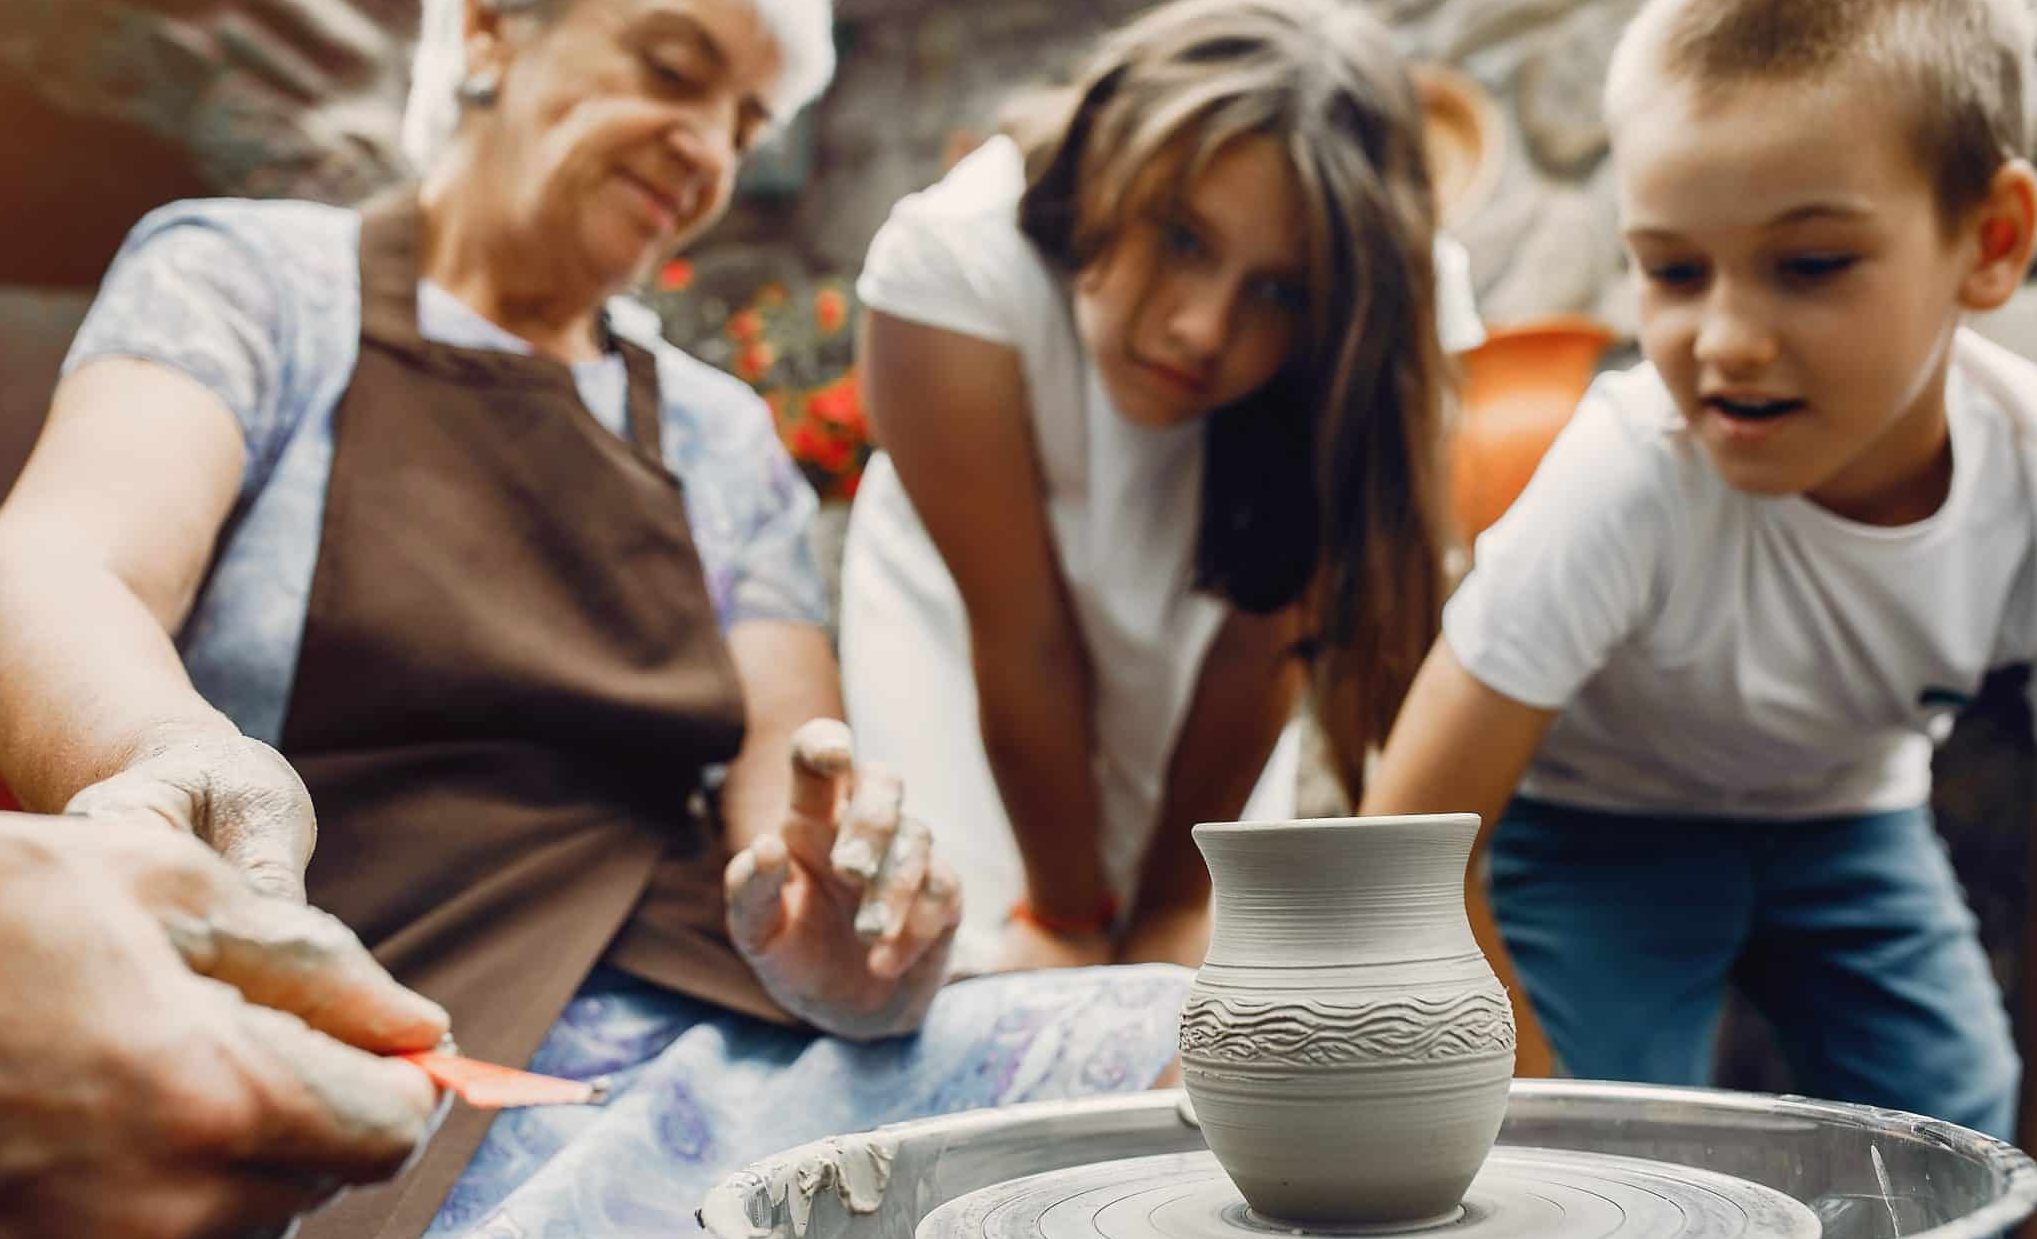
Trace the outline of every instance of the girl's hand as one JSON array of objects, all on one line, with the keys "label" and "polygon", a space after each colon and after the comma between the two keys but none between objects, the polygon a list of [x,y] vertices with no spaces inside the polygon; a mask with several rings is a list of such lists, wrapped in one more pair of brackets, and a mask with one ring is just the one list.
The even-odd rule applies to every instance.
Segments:
[{"label": "girl's hand", "polygon": [[1102,965],[1112,962],[1113,945],[1108,934],[1102,931],[1068,934],[1055,933],[1029,920],[1014,917],[1006,923],[986,971],[995,972]]},{"label": "girl's hand", "polygon": [[1138,914],[1117,950],[1115,962],[1126,964],[1160,962],[1177,964],[1193,969],[1201,966],[1210,944],[1210,905],[1206,902],[1198,906],[1169,908]]}]

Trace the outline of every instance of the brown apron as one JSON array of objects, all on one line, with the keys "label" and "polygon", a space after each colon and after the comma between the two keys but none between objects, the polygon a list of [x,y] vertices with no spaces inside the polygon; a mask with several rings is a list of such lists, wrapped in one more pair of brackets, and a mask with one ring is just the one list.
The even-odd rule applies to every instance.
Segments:
[{"label": "brown apron", "polygon": [[[727,854],[701,807],[700,770],[736,754],[744,727],[739,687],[705,584],[677,483],[661,462],[655,359],[618,340],[627,364],[629,443],[602,427],[582,404],[568,367],[542,358],[446,346],[420,338],[416,319],[420,218],[413,189],[364,210],[361,243],[362,332],[358,365],[335,414],[335,451],[303,642],[281,748],[309,785],[321,829],[307,879],[309,898],[349,924],[398,978],[448,1007],[462,1051],[494,1062],[523,1065],[592,967],[603,959],[653,981],[736,1009],[782,1020],[725,938],[720,874]],[[414,1170],[393,1185],[352,1194],[303,1229],[309,1237],[414,1236],[422,1232],[481,1139],[490,1116],[457,1109]]]}]

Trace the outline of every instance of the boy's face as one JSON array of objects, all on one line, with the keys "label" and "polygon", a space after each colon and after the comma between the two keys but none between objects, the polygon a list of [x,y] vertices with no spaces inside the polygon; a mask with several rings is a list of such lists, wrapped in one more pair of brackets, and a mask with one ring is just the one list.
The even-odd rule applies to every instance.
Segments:
[{"label": "boy's face", "polygon": [[1960,316],[1962,284],[1973,264],[1967,247],[1945,229],[1930,184],[1905,143],[1903,117],[1862,78],[1820,82],[1734,85],[1708,94],[1667,82],[1638,93],[1615,125],[1616,176],[1626,234],[1640,291],[1641,341],[1709,457],[1730,487],[1756,494],[1799,494],[1854,519],[1891,524],[1927,514],[1942,498],[1947,456],[1943,389],[1949,345]]}]

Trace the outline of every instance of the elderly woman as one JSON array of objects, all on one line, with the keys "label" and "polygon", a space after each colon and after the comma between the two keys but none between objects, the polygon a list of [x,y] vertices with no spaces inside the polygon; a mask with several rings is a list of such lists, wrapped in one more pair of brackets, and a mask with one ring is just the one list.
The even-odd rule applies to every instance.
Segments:
[{"label": "elderly woman", "polygon": [[468,0],[429,12],[417,90],[427,108],[458,94],[457,125],[421,182],[356,212],[302,203],[197,202],[162,209],[136,228],[75,344],[43,440],[0,518],[0,769],[30,808],[153,812],[211,843],[262,887],[307,896],[356,930],[399,979],[445,1006],[468,1053],[557,1072],[614,1075],[618,1096],[602,1111],[529,1112],[498,1124],[456,1112],[409,1177],[315,1219],[311,1235],[412,1235],[480,1223],[605,1235],[672,1233],[716,1174],[776,1146],[935,1109],[1149,1084],[1169,1060],[1180,971],[995,978],[939,990],[959,900],[922,827],[899,820],[897,781],[853,766],[840,724],[795,730],[840,711],[820,586],[804,544],[813,501],[775,441],[766,409],[747,389],[670,347],[617,293],[720,215],[751,143],[813,96],[832,71],[826,0]]}]

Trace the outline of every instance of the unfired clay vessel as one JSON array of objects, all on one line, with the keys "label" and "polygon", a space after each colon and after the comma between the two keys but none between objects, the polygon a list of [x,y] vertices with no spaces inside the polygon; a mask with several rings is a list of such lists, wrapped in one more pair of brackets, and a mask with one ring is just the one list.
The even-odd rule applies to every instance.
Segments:
[{"label": "unfired clay vessel", "polygon": [[1497,1136],[1512,1072],[1515,1033],[1508,999],[1472,937],[1463,904],[1464,874],[1479,819],[1463,815],[1199,825],[1193,832],[1214,880],[1213,942],[1184,1008],[1180,1038],[1186,1085],[1208,1144],[1255,1214],[1268,1223],[1321,1231],[1373,1227],[1402,1230],[1449,1222]]}]

